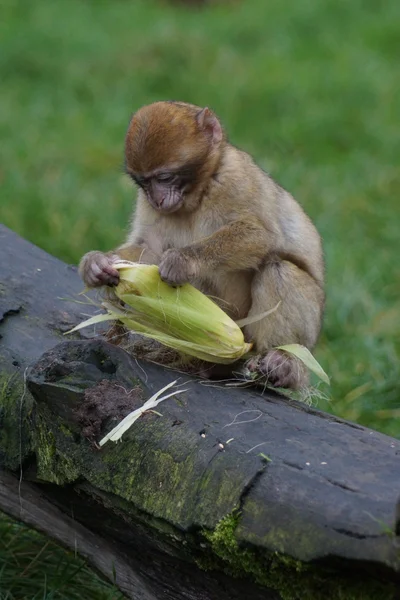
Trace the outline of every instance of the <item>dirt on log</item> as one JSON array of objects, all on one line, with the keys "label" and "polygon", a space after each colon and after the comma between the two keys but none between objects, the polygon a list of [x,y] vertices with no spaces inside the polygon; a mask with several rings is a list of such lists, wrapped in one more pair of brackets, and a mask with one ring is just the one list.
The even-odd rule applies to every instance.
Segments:
[{"label": "dirt on log", "polygon": [[[128,597],[139,599],[247,600],[276,599],[395,599],[400,585],[400,553],[396,507],[400,490],[399,441],[292,401],[277,394],[217,387],[129,357],[127,353],[88,331],[92,339],[63,341],[62,333],[95,309],[72,302],[83,288],[75,271],[1,226],[0,237],[3,259],[0,269],[0,461],[0,509],[55,537],[60,543],[75,548],[106,576],[113,578]],[[158,405],[156,413],[146,412],[116,444],[109,442],[99,450],[98,442],[119,420],[177,377],[185,392]],[[96,538],[105,557],[113,559],[114,569],[96,558]],[[86,530],[90,544],[83,544]]]}]

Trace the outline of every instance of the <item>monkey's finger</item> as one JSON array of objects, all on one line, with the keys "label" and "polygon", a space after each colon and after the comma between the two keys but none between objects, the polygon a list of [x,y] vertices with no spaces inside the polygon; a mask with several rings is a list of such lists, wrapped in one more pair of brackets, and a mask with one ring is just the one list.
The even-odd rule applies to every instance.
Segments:
[{"label": "monkey's finger", "polygon": [[108,257],[100,256],[98,261],[92,265],[92,269],[95,274],[101,283],[101,285],[118,285],[120,277],[118,270],[113,267],[112,263]]},{"label": "monkey's finger", "polygon": [[118,285],[119,281],[119,274],[117,270],[109,268],[107,268],[107,265],[102,268],[97,264],[95,263],[91,265],[90,271],[87,274],[86,279],[86,283],[92,287],[96,287],[104,285]]},{"label": "monkey's finger", "polygon": [[96,277],[94,277],[86,276],[84,281],[85,285],[89,287],[90,288],[98,287],[104,284]]},{"label": "monkey's finger", "polygon": [[119,283],[119,278],[109,278],[106,284],[107,285],[112,287],[116,287]]},{"label": "monkey's finger", "polygon": [[85,283],[88,287],[92,288],[104,286],[105,285],[114,286],[118,285],[119,282],[120,281],[109,277],[100,277],[96,276],[98,277],[86,277],[85,279]]},{"label": "monkey's finger", "polygon": [[164,282],[173,287],[177,287],[182,285],[187,282],[186,281],[171,269],[165,270],[160,267],[159,271],[160,275],[160,277]]},{"label": "monkey's finger", "polygon": [[257,355],[247,361],[245,367],[251,372],[255,372],[260,371],[259,364],[260,366],[261,355]]},{"label": "monkey's finger", "polygon": [[111,264],[107,264],[102,267],[102,272],[106,273],[107,274],[111,277],[116,278],[119,280],[119,274],[118,270],[114,268]]},{"label": "monkey's finger", "polygon": [[116,286],[119,282],[119,275],[114,276],[106,272],[101,272],[98,276],[98,278],[102,285]]},{"label": "monkey's finger", "polygon": [[180,286],[187,282],[188,280],[184,273],[182,269],[178,268],[174,265],[170,265],[166,264],[160,264],[159,269],[160,276],[163,281],[170,285],[174,287]]},{"label": "monkey's finger", "polygon": [[99,273],[100,275],[101,271],[94,262],[85,272],[84,275],[84,280],[85,284],[89,287],[97,287],[103,284],[99,278]]},{"label": "monkey's finger", "polygon": [[93,266],[95,266],[102,271],[109,272],[114,274],[118,272],[113,266],[113,263],[116,262],[114,259],[100,254]]},{"label": "monkey's finger", "polygon": [[174,288],[181,287],[179,286],[183,285],[183,282],[178,282],[173,279],[162,277],[161,278],[162,280],[170,286]]}]

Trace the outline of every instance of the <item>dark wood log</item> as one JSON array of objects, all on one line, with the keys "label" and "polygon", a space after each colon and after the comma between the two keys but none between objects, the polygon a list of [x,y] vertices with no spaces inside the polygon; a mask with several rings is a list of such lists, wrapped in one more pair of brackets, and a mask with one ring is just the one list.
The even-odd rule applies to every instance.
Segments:
[{"label": "dark wood log", "polygon": [[[399,441],[292,401],[278,394],[216,387],[131,358],[126,352],[85,331],[92,339],[63,342],[61,334],[93,310],[59,298],[74,297],[83,289],[75,271],[2,227],[0,241],[4,256],[0,269],[0,344],[0,375],[3,382],[0,400],[0,465],[30,481],[29,488],[58,508],[58,517],[74,515],[74,522],[102,540],[104,551],[114,555],[118,581],[129,581],[130,589],[120,587],[132,598],[188,599],[363,598],[394,598],[400,579],[400,557],[396,505],[400,490]],[[110,442],[99,451],[95,443],[124,415],[178,376],[187,391],[158,405],[160,416],[150,412],[141,417],[117,444]],[[14,514],[0,492],[0,508]],[[79,548],[91,563],[102,569],[84,548]],[[27,521],[47,532],[42,523]]]},{"label": "dark wood log", "polygon": [[54,539],[61,545],[70,548],[77,548],[79,554],[108,579],[115,582],[118,587],[130,597],[140,600],[156,600],[156,598],[150,591],[138,575],[134,573],[131,566],[122,555],[99,535],[95,534],[80,524],[73,518],[49,502],[39,488],[0,469],[0,505],[2,510],[17,520],[21,521]]}]

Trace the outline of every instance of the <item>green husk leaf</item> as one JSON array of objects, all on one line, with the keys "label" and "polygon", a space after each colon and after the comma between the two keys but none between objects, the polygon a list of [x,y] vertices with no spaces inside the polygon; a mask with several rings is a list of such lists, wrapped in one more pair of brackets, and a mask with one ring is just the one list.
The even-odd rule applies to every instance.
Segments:
[{"label": "green husk leaf", "polygon": [[[183,354],[213,363],[229,364],[239,359],[251,351],[252,345],[244,341],[243,333],[240,328],[267,317],[278,309],[281,302],[271,309],[263,313],[242,319],[236,323],[212,300],[189,283],[177,288],[173,288],[161,280],[157,266],[123,261],[114,264],[120,273],[120,282],[114,290],[115,294],[102,304],[108,313],[89,318],[68,332],[72,333],[90,325],[118,319],[127,329],[152,339]],[[278,347],[297,357],[322,380],[329,384],[329,378],[307,348],[298,344],[290,344]]]},{"label": "green husk leaf", "polygon": [[328,376],[314,357],[311,353],[305,346],[298,344],[290,344],[286,345],[277,347],[277,348],[295,356],[301,360],[305,365],[308,369],[315,373],[321,380],[330,385],[330,380]]},{"label": "green husk leaf", "polygon": [[237,360],[250,351],[252,344],[246,343],[240,327],[214,302],[201,292],[189,284],[174,289],[160,279],[158,266],[121,262],[114,265],[120,272],[120,282],[114,290],[117,299],[109,298],[103,305],[109,314],[91,318],[70,331],[75,331],[92,324],[108,320],[119,320],[130,330],[157,341],[182,353],[213,363],[227,364]]}]

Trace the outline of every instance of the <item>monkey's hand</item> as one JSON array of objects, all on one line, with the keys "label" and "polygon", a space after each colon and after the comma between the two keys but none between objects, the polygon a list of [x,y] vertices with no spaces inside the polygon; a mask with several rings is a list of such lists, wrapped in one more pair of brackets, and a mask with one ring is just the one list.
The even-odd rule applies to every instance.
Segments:
[{"label": "monkey's hand", "polygon": [[170,285],[175,286],[182,285],[190,281],[195,277],[197,272],[195,259],[188,256],[182,250],[176,249],[170,249],[163,253],[159,267],[161,279]]},{"label": "monkey's hand", "polygon": [[119,281],[119,273],[113,266],[114,263],[119,261],[120,257],[116,254],[112,253],[106,254],[99,251],[92,251],[84,255],[79,264],[79,272],[84,282],[87,287],[97,287],[105,285],[112,286],[118,285]]}]

